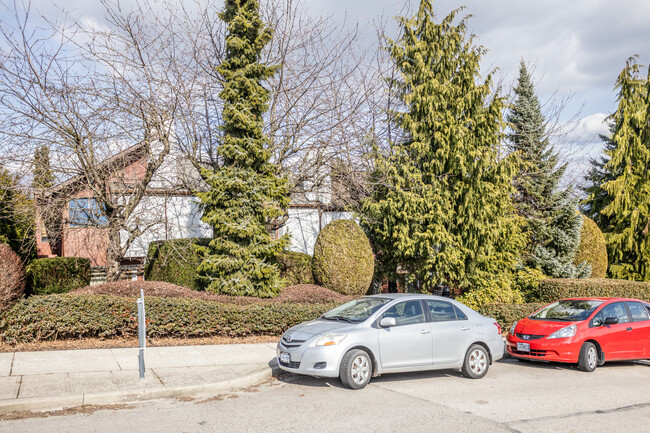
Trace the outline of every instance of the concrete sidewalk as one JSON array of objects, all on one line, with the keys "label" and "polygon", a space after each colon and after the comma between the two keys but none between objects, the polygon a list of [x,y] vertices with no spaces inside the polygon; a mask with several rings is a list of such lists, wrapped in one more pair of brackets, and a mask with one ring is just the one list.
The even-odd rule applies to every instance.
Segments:
[{"label": "concrete sidewalk", "polygon": [[148,347],[145,352],[146,371],[144,380],[139,378],[138,361],[138,348],[132,348],[53,351],[0,353],[0,414],[17,411],[41,411],[89,405],[101,405],[125,403],[171,397],[204,397],[257,384],[272,376],[272,371],[275,367],[275,343],[228,345],[164,347]]}]

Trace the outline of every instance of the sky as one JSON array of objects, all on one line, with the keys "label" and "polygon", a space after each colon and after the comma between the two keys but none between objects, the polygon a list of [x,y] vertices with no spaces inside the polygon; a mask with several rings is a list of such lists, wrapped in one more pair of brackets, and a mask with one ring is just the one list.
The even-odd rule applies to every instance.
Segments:
[{"label": "sky", "polygon": [[[482,60],[482,72],[497,69],[495,81],[502,84],[505,92],[509,91],[518,74],[519,64],[523,58],[532,72],[537,94],[544,107],[558,106],[560,100],[565,102],[558,118],[561,123],[571,122],[557,140],[568,146],[573,170],[579,172],[584,171],[588,157],[597,155],[603,147],[597,135],[608,131],[603,119],[617,108],[614,82],[630,56],[639,54],[638,62],[643,65],[650,65],[650,1],[638,0],[433,0],[434,10],[439,21],[455,8],[466,6],[465,12],[472,15],[469,24],[469,31],[476,35],[476,42],[489,50]],[[388,31],[395,30],[393,17],[403,12],[408,0],[302,0],[311,15],[333,15],[335,19],[352,24],[357,22],[368,44],[377,44],[373,24],[383,19],[389,22]],[[101,20],[101,5],[99,0],[58,0],[77,15]],[[52,12],[51,0],[32,0],[32,7]],[[412,0],[411,11],[415,11],[420,1]],[[0,10],[0,21],[7,18]],[[13,0],[0,0],[3,4]],[[128,4],[133,0],[121,1]]]},{"label": "sky", "polygon": [[[509,92],[518,75],[521,59],[529,66],[539,100],[550,113],[561,107],[556,145],[565,154],[570,165],[567,171],[567,180],[580,182],[589,165],[587,160],[600,154],[603,146],[597,134],[606,134],[608,130],[604,119],[617,109],[615,81],[630,56],[639,55],[638,62],[646,68],[650,63],[650,2],[642,0],[432,0],[438,22],[454,9],[465,6],[464,12],[471,15],[468,31],[476,36],[476,43],[489,50],[482,60],[482,73],[497,69],[494,81],[502,83],[505,92]],[[399,14],[406,0],[307,0],[314,9],[311,13],[332,13],[339,17],[345,11],[348,20],[357,20],[363,28],[383,15],[389,17]],[[420,1],[411,1],[411,12],[415,11]]]}]

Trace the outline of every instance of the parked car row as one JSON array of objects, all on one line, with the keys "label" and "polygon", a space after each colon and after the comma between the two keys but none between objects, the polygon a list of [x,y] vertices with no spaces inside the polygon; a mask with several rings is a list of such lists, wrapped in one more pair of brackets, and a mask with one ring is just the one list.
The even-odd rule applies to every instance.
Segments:
[{"label": "parked car row", "polygon": [[[467,378],[480,379],[486,375],[491,364],[504,356],[504,344],[500,326],[494,319],[483,316],[460,302],[441,296],[406,294],[383,294],[362,297],[346,303],[324,314],[318,319],[302,323],[286,330],[277,346],[277,358],[280,369],[293,373],[317,377],[339,377],[344,386],[353,389],[364,388],[373,376],[391,373],[446,369],[460,369]],[[650,304],[634,299],[606,298],[577,298],[557,301],[520,320],[512,326],[506,338],[505,346],[509,355],[519,359],[575,363],[584,371],[591,371],[606,361],[650,359]]]}]

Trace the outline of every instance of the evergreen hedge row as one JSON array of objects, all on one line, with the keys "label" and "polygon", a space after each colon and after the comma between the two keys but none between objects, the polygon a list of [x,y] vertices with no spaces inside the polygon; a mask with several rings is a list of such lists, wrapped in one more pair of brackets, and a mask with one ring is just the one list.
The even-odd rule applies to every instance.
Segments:
[{"label": "evergreen hedge row", "polygon": [[[49,340],[92,338],[137,337],[137,308],[136,299],[113,296],[63,294],[59,295],[35,296],[20,300],[0,317],[0,341],[11,344]],[[203,337],[216,336],[239,337],[253,335],[279,335],[285,330],[298,323],[316,318],[334,306],[330,304],[307,305],[299,304],[264,303],[241,306],[194,299],[149,297],[145,299],[147,334],[148,338],[175,337]]]},{"label": "evergreen hedge row", "polygon": [[65,293],[90,284],[91,272],[90,260],[86,258],[74,257],[57,257],[53,258],[45,258],[33,260],[26,268],[26,272],[28,280],[28,286],[33,294],[40,295],[59,293]]},{"label": "evergreen hedge row", "polygon": [[541,281],[537,289],[530,293],[530,300],[535,301],[549,303],[563,298],[576,297],[618,297],[635,298],[650,302],[650,282],[639,282],[624,280],[599,278],[589,279],[549,279]]},{"label": "evergreen hedge row", "polygon": [[479,311],[482,315],[495,318],[502,328],[502,333],[506,335],[513,323],[531,314],[546,305],[548,303],[525,303],[523,304],[488,304],[480,308]]}]

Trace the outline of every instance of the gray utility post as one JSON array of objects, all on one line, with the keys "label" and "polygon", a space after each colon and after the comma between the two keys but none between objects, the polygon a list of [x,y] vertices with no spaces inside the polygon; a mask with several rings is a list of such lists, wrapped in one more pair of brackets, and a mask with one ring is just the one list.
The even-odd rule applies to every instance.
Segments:
[{"label": "gray utility post", "polygon": [[145,313],[144,296],[142,288],[141,291],[141,297],[137,299],[138,315],[138,323],[139,345],[139,353],[138,357],[139,361],[139,369],[140,379],[144,379],[145,368],[144,353],[146,346],[146,332]]}]

